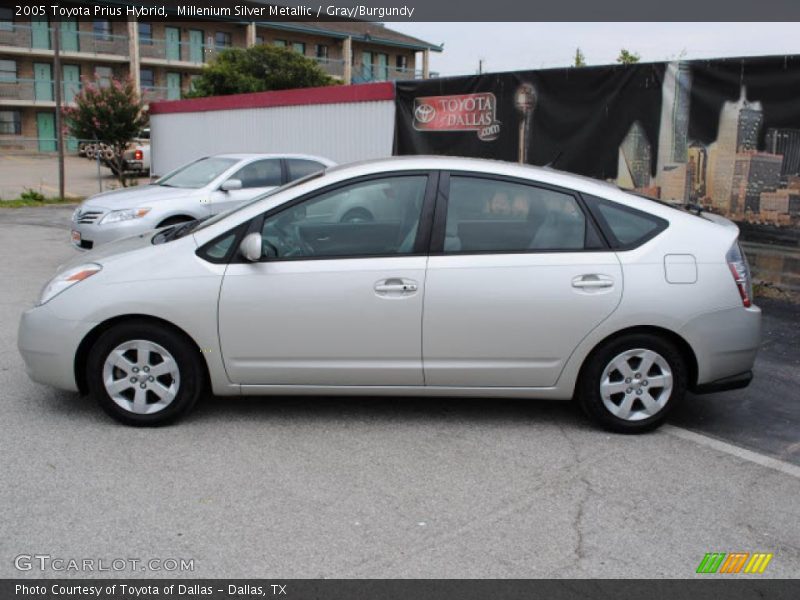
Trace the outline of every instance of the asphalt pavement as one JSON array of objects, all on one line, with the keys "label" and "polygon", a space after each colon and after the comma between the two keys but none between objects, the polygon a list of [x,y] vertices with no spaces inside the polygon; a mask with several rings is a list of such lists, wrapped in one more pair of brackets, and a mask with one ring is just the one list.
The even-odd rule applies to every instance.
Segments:
[{"label": "asphalt pavement", "polygon": [[[765,574],[736,577],[796,577],[800,569],[800,416],[797,402],[800,314],[795,306],[765,301],[765,340],[750,388],[688,399],[665,428],[644,436],[621,436],[594,429],[571,403],[514,400],[365,398],[208,398],[176,426],[146,430],[123,427],[111,421],[87,398],[31,383],[15,347],[19,314],[30,305],[55,267],[75,254],[67,242],[70,208],[0,209],[0,240],[5,251],[0,275],[0,577],[86,576],[506,578],[551,577],[692,577],[705,552],[774,552]],[[35,554],[64,559],[138,560],[119,572],[19,571],[14,557]],[[193,570],[178,572],[147,568],[148,560],[191,559]]]}]

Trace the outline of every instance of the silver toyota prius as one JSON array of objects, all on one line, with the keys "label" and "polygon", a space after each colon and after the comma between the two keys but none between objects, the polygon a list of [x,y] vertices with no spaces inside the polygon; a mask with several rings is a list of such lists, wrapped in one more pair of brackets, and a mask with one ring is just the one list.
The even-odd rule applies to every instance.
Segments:
[{"label": "silver toyota prius", "polygon": [[228,212],[109,243],[64,265],[44,287],[38,302],[21,319],[18,344],[31,379],[59,388],[90,393],[111,416],[132,426],[170,423],[190,410],[200,395],[342,394],[575,399],[599,425],[620,432],[642,432],[658,426],[687,392],[723,391],[748,385],[760,338],[761,312],[752,302],[749,270],[733,223],[715,214],[691,212],[628,193],[605,183],[547,169],[486,160],[410,156],[337,167],[298,180]]}]

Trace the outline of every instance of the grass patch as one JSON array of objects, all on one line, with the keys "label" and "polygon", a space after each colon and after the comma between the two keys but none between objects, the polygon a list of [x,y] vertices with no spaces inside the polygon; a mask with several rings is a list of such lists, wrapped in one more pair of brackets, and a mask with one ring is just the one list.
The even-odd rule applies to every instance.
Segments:
[{"label": "grass patch", "polygon": [[47,205],[58,205],[62,204],[66,205],[79,203],[84,199],[79,197],[62,198],[58,197],[48,197],[34,190],[26,190],[17,199],[6,200],[0,199],[0,208],[14,208],[33,207]]}]

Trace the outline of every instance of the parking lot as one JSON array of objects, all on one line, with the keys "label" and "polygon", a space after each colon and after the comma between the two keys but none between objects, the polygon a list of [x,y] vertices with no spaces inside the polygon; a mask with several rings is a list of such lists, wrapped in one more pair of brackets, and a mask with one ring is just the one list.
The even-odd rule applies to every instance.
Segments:
[{"label": "parking lot", "polygon": [[13,558],[23,553],[65,558],[193,559],[193,572],[124,571],[113,575],[136,576],[366,578],[691,577],[706,552],[767,552],[776,554],[763,575],[735,577],[795,577],[800,570],[800,324],[798,306],[765,301],[765,337],[753,384],[747,389],[701,397],[690,396],[662,430],[644,436],[620,436],[597,430],[569,403],[512,400],[359,398],[206,398],[190,416],[175,426],[146,430],[123,427],[111,421],[87,398],[34,384],[26,376],[16,346],[17,320],[58,265],[76,254],[68,243],[70,207],[0,210],[0,237],[6,254],[0,266],[0,454],[3,474],[0,489],[0,577],[55,577],[71,573],[17,571]]},{"label": "parking lot", "polygon": [[[31,189],[48,197],[58,196],[58,159],[52,154],[15,153],[4,148],[0,153],[0,199],[14,199],[27,190]],[[98,172],[98,165],[94,161],[75,155],[70,154],[65,157],[65,194],[67,198],[84,198],[99,192],[119,187],[119,183],[110,170],[101,165]],[[137,178],[140,185],[149,182],[148,177]]]}]

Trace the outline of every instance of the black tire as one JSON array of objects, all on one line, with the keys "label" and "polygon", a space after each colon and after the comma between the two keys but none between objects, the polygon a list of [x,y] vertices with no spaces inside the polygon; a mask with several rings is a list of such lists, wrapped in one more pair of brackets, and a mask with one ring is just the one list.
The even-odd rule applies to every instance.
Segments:
[{"label": "black tire", "polygon": [[[684,398],[687,386],[687,369],[684,357],[672,342],[659,336],[648,334],[630,334],[615,339],[603,344],[592,352],[584,364],[577,387],[577,399],[584,413],[597,424],[610,431],[632,434],[652,431],[661,425],[670,413]],[[652,387],[665,393],[663,406],[656,414],[635,420],[624,419],[613,414],[604,401],[601,392],[601,379],[606,368],[612,361],[623,353],[639,349],[653,351],[666,361],[672,377],[672,392],[666,395],[665,388]],[[648,374],[635,373],[643,377],[633,379],[632,387],[609,398],[616,406],[616,399],[621,397],[620,406],[630,389],[636,390],[630,396],[633,400],[633,407],[646,408],[635,396],[640,389],[647,394]],[[656,378],[661,368],[656,365],[651,372]],[[616,371],[612,374],[617,379],[620,375],[620,371]],[[628,385],[628,379],[623,379],[620,384]],[[630,360],[635,365],[636,357],[632,356]],[[638,410],[639,414],[646,413],[642,410]]]},{"label": "black tire", "polygon": [[[168,327],[142,321],[132,321],[117,325],[102,334],[91,348],[87,362],[87,380],[90,393],[105,412],[118,421],[128,425],[139,426],[156,426],[165,425],[175,421],[190,411],[204,390],[205,378],[198,351],[192,342]],[[157,345],[166,350],[177,365],[179,383],[174,398],[164,408],[149,414],[139,414],[125,409],[112,399],[104,385],[103,376],[105,363],[110,354],[121,345],[134,340],[143,340]]]},{"label": "black tire", "polygon": [[179,224],[189,222],[194,220],[194,218],[186,216],[173,216],[175,217],[170,217],[158,224],[157,228],[160,228]]},{"label": "black tire", "polygon": [[362,208],[355,208],[349,210],[341,217],[340,222],[343,223],[369,223],[374,222],[374,215],[369,210]]}]

